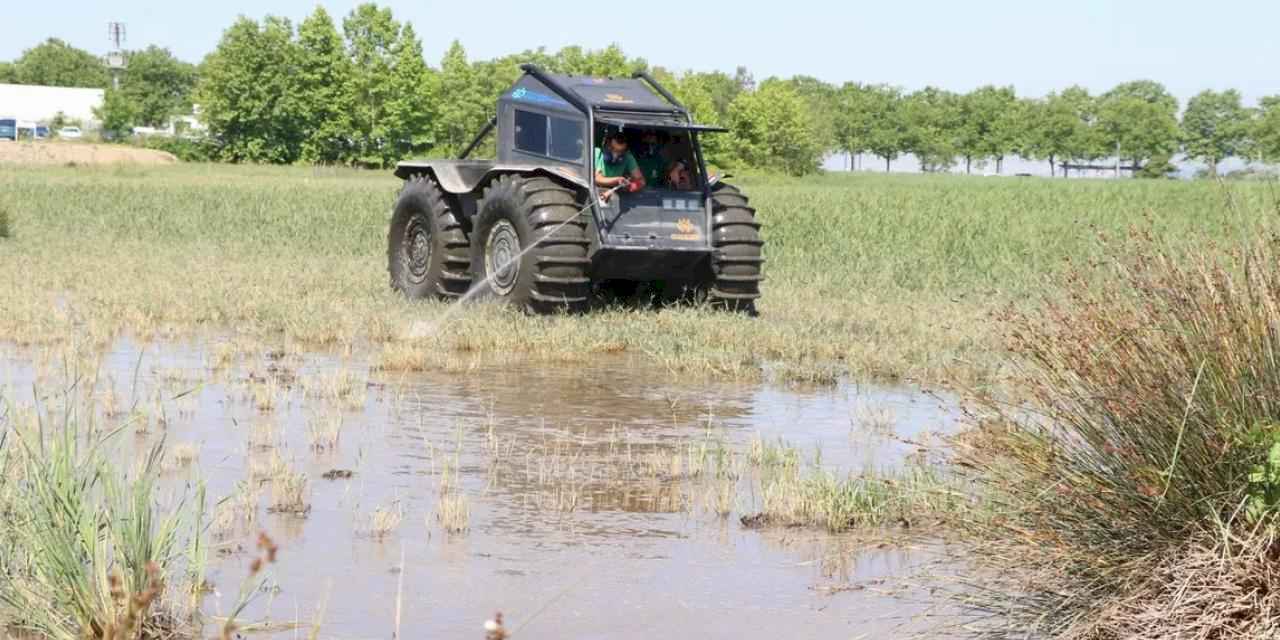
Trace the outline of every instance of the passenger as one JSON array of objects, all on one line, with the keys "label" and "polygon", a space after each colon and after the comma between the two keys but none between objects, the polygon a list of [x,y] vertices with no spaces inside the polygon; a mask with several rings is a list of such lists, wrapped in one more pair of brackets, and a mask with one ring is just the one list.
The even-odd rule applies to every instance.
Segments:
[{"label": "passenger", "polygon": [[670,137],[668,142],[663,149],[664,156],[668,163],[687,158],[691,156],[691,148],[686,144],[685,137],[679,134],[675,134]]},{"label": "passenger", "polygon": [[687,161],[683,160],[677,160],[671,164],[667,171],[666,178],[666,186],[670,189],[684,191],[689,191],[693,189],[693,182]]},{"label": "passenger", "polygon": [[[597,187],[610,190],[621,187],[633,193],[645,187],[645,176],[641,171],[635,158],[628,150],[627,140],[623,134],[617,131],[606,134],[603,149],[599,146],[595,150],[595,183]],[[607,193],[603,196],[607,202],[611,194]]]},{"label": "passenger", "polygon": [[657,131],[645,131],[638,146],[636,157],[647,184],[652,185],[658,185],[663,182],[664,168],[669,164],[664,155],[664,146]]}]

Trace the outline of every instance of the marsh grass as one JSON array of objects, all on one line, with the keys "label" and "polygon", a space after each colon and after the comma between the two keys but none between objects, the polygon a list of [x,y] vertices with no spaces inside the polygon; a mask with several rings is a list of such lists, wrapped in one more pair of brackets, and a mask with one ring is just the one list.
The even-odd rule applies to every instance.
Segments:
[{"label": "marsh grass", "polygon": [[469,499],[459,486],[459,461],[456,455],[452,461],[446,459],[441,475],[438,490],[438,498],[436,508],[436,519],[440,526],[446,533],[459,534],[467,532],[470,527],[470,503]]},{"label": "marsh grass", "polygon": [[0,204],[0,239],[7,239],[11,238],[13,233],[11,215],[6,204]]},{"label": "marsh grass", "polygon": [[[1280,251],[1268,225],[1233,243],[1187,255],[1142,231],[1111,241],[1115,252],[1107,259],[1064,275],[1065,302],[1049,301],[1039,314],[1012,312],[1004,318],[1020,399],[1012,410],[1001,398],[987,401],[984,428],[962,440],[958,463],[977,480],[991,513],[969,523],[980,541],[974,561],[1002,580],[984,580],[966,593],[968,605],[996,614],[1005,622],[991,626],[991,635],[1020,636],[1029,631],[1068,638],[1128,637],[1107,630],[1144,627],[1141,637],[1187,637],[1181,625],[1194,620],[1195,637],[1242,638],[1275,623],[1274,599],[1260,597],[1250,602],[1240,577],[1255,569],[1263,585],[1280,567],[1274,533],[1280,500],[1280,282]],[[1152,584],[1152,575],[1184,581],[1172,591]]]},{"label": "marsh grass", "polygon": [[[803,180],[743,179],[765,225],[768,278],[758,320],[695,308],[649,310],[613,306],[588,316],[532,319],[479,303],[461,312],[466,321],[434,325],[449,306],[406,302],[387,290],[384,247],[387,215],[399,183],[383,171],[317,176],[303,169],[176,165],[137,173],[55,168],[6,170],[0,184],[20,208],[11,211],[24,239],[6,247],[0,278],[0,337],[29,344],[59,340],[74,328],[101,341],[126,330],[137,336],[234,326],[246,336],[286,336],[287,342],[315,347],[371,344],[389,371],[433,367],[460,369],[503,357],[564,364],[619,354],[656,363],[689,378],[758,380],[774,369],[781,380],[827,383],[839,376],[969,382],[989,381],[999,370],[999,332],[985,319],[991,311],[1038,289],[1045,274],[1061,272],[1066,257],[1087,261],[1100,251],[1087,228],[1116,232],[1144,210],[1161,211],[1161,237],[1201,240],[1229,234],[1212,184],[985,179],[933,176],[828,176]],[[1256,203],[1265,197],[1266,185],[1241,186],[1241,199]]]},{"label": "marsh grass", "polygon": [[214,539],[225,541],[238,533],[250,532],[257,521],[260,496],[259,485],[255,482],[242,481],[238,483],[234,491],[216,504],[211,524],[211,533]]},{"label": "marsh grass", "polygon": [[403,509],[400,503],[397,501],[387,507],[379,507],[366,516],[366,521],[357,527],[357,535],[372,538],[376,540],[383,540],[397,531],[403,519]]},{"label": "marsh grass", "polygon": [[270,501],[268,509],[270,512],[287,514],[297,516],[306,516],[310,511],[311,506],[309,500],[309,482],[306,474],[292,470],[286,466],[275,468],[270,479]]},{"label": "marsh grass", "polygon": [[343,416],[338,413],[312,415],[307,421],[307,436],[310,448],[317,453],[334,452],[339,445],[343,424]]},{"label": "marsh grass", "polygon": [[116,464],[117,437],[122,428],[104,429],[88,423],[96,409],[76,405],[77,400],[67,395],[68,409],[60,413],[39,412],[32,423],[8,423],[0,417],[0,470],[0,510],[6,514],[0,533],[0,566],[5,574],[0,584],[0,602],[13,628],[60,640],[154,638],[180,632],[189,612],[169,595],[189,592],[187,573],[179,570],[182,540],[203,535],[198,520],[190,522],[192,506],[179,496],[174,504],[162,504],[158,497],[158,477],[164,452],[160,444],[147,449],[137,467],[127,471]]}]

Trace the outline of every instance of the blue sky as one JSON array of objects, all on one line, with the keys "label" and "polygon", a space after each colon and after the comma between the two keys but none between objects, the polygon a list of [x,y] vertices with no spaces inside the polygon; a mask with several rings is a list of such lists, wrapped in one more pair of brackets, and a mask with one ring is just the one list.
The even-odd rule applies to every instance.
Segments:
[{"label": "blue sky", "polygon": [[[485,58],[540,46],[553,50],[570,43],[596,48],[617,42],[629,53],[670,68],[729,71],[744,64],[757,76],[808,74],[829,81],[885,82],[913,89],[932,84],[961,92],[986,83],[1014,84],[1022,95],[1039,95],[1077,82],[1098,92],[1126,79],[1149,78],[1162,82],[1183,100],[1201,89],[1239,88],[1248,99],[1280,92],[1280,36],[1280,3],[1273,0],[1199,2],[1187,0],[1041,0],[824,2],[796,0],[781,3],[595,0],[590,3],[547,0],[386,1],[399,19],[413,21],[430,62],[435,63],[453,38],[461,40],[472,57]],[[315,0],[222,0],[201,3],[148,0],[42,3],[6,1],[0,20],[0,59],[10,59],[51,35],[100,54],[107,50],[107,21],[120,20],[128,25],[128,47],[165,46],[182,58],[196,62],[215,46],[223,29],[240,13],[255,18],[271,13],[299,21],[316,6]],[[345,15],[357,2],[320,1],[336,18]]]}]

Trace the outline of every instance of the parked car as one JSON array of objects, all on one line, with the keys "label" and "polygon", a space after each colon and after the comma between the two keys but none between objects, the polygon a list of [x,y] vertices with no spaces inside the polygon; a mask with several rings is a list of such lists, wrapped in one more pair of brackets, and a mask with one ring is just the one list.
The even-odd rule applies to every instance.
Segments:
[{"label": "parked car", "polygon": [[36,139],[48,139],[50,136],[50,128],[46,125],[38,125],[35,130],[34,137]]},{"label": "parked car", "polygon": [[0,140],[17,140],[16,119],[0,119]]},{"label": "parked car", "polygon": [[58,132],[59,137],[67,139],[78,139],[82,137],[82,130],[78,127],[63,127]]}]

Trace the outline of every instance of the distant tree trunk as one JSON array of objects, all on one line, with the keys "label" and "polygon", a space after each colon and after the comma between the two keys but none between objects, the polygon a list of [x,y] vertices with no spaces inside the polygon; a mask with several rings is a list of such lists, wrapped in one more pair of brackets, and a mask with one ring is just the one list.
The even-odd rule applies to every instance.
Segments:
[{"label": "distant tree trunk", "polygon": [[1051,172],[1051,177],[1056,177],[1055,157],[1053,153],[1048,156]]},{"label": "distant tree trunk", "polygon": [[889,156],[884,156],[885,159],[886,173],[890,173],[890,164],[891,160]]},{"label": "distant tree trunk", "polygon": [[1218,166],[1218,159],[1210,157],[1209,160],[1208,172],[1210,177],[1213,178],[1217,177],[1218,173],[1217,164]]},{"label": "distant tree trunk", "polygon": [[966,175],[971,175],[971,156],[967,155],[965,157],[966,168],[965,166],[966,171]]},{"label": "distant tree trunk", "polygon": [[999,155],[996,158],[996,171],[997,175],[1002,174],[1003,166],[1003,156]]}]

